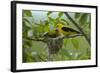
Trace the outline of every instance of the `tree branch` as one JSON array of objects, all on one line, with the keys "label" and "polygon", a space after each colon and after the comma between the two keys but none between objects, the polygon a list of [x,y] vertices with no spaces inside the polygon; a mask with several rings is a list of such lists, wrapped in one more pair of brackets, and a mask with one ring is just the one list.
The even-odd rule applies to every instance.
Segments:
[{"label": "tree branch", "polygon": [[76,34],[74,35],[66,36],[63,38],[73,38],[79,36],[84,36],[81,34]]},{"label": "tree branch", "polygon": [[43,38],[30,38],[26,37],[28,38],[24,38],[28,40],[39,41],[45,42]]},{"label": "tree branch", "polygon": [[79,36],[84,36],[81,34],[73,34],[75,35],[63,36],[59,36],[55,38],[47,38],[50,39],[54,39],[54,40],[67,38],[73,38]]},{"label": "tree branch", "polygon": [[41,38],[43,39],[37,38],[39,39],[33,38],[28,38],[28,37],[24,39],[35,41],[39,41],[47,43],[45,42],[49,40],[48,39],[51,40],[49,39],[54,39],[54,40],[67,38],[73,38],[79,36],[84,36],[81,34],[75,34],[75,35],[63,36],[59,36],[55,38],[45,38],[47,39],[44,38],[45,39]]},{"label": "tree branch", "polygon": [[66,12],[64,12],[67,18],[74,24],[83,35],[89,44],[91,44],[90,41],[90,40],[87,36],[83,31],[82,29],[77,22],[76,23],[72,17],[70,17],[70,15]]}]

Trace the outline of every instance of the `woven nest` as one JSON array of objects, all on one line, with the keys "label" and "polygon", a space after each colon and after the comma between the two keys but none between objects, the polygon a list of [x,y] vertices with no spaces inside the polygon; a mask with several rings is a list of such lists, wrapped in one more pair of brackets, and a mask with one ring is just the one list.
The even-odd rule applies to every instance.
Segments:
[{"label": "woven nest", "polygon": [[63,43],[63,39],[61,38],[47,38],[46,41],[48,48],[49,54],[54,54],[58,53],[58,52],[62,47]]}]

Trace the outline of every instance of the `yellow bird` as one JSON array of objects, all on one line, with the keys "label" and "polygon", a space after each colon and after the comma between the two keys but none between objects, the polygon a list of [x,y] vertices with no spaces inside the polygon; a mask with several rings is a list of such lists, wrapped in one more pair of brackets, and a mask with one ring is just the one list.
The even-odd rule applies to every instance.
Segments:
[{"label": "yellow bird", "polygon": [[58,23],[56,27],[57,29],[60,33],[62,35],[67,36],[76,34],[80,34],[80,32],[72,28],[66,27],[62,24],[60,22],[59,25]]}]

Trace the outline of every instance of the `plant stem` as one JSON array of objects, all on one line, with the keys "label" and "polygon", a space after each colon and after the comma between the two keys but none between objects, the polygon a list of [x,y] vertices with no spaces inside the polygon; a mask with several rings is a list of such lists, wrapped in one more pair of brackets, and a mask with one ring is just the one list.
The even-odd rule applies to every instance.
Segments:
[{"label": "plant stem", "polygon": [[90,40],[84,32],[77,22],[75,22],[75,20],[66,12],[64,12],[67,18],[74,24],[83,35],[89,44],[91,45]]}]

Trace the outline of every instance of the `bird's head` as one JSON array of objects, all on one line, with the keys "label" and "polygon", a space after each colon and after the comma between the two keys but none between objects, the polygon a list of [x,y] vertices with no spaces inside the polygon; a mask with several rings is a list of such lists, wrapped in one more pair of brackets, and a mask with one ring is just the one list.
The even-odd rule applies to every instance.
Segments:
[{"label": "bird's head", "polygon": [[58,28],[62,28],[64,25],[60,23],[55,26]]},{"label": "bird's head", "polygon": [[61,31],[61,29],[64,25],[60,23],[56,25],[56,29],[59,31]]}]

